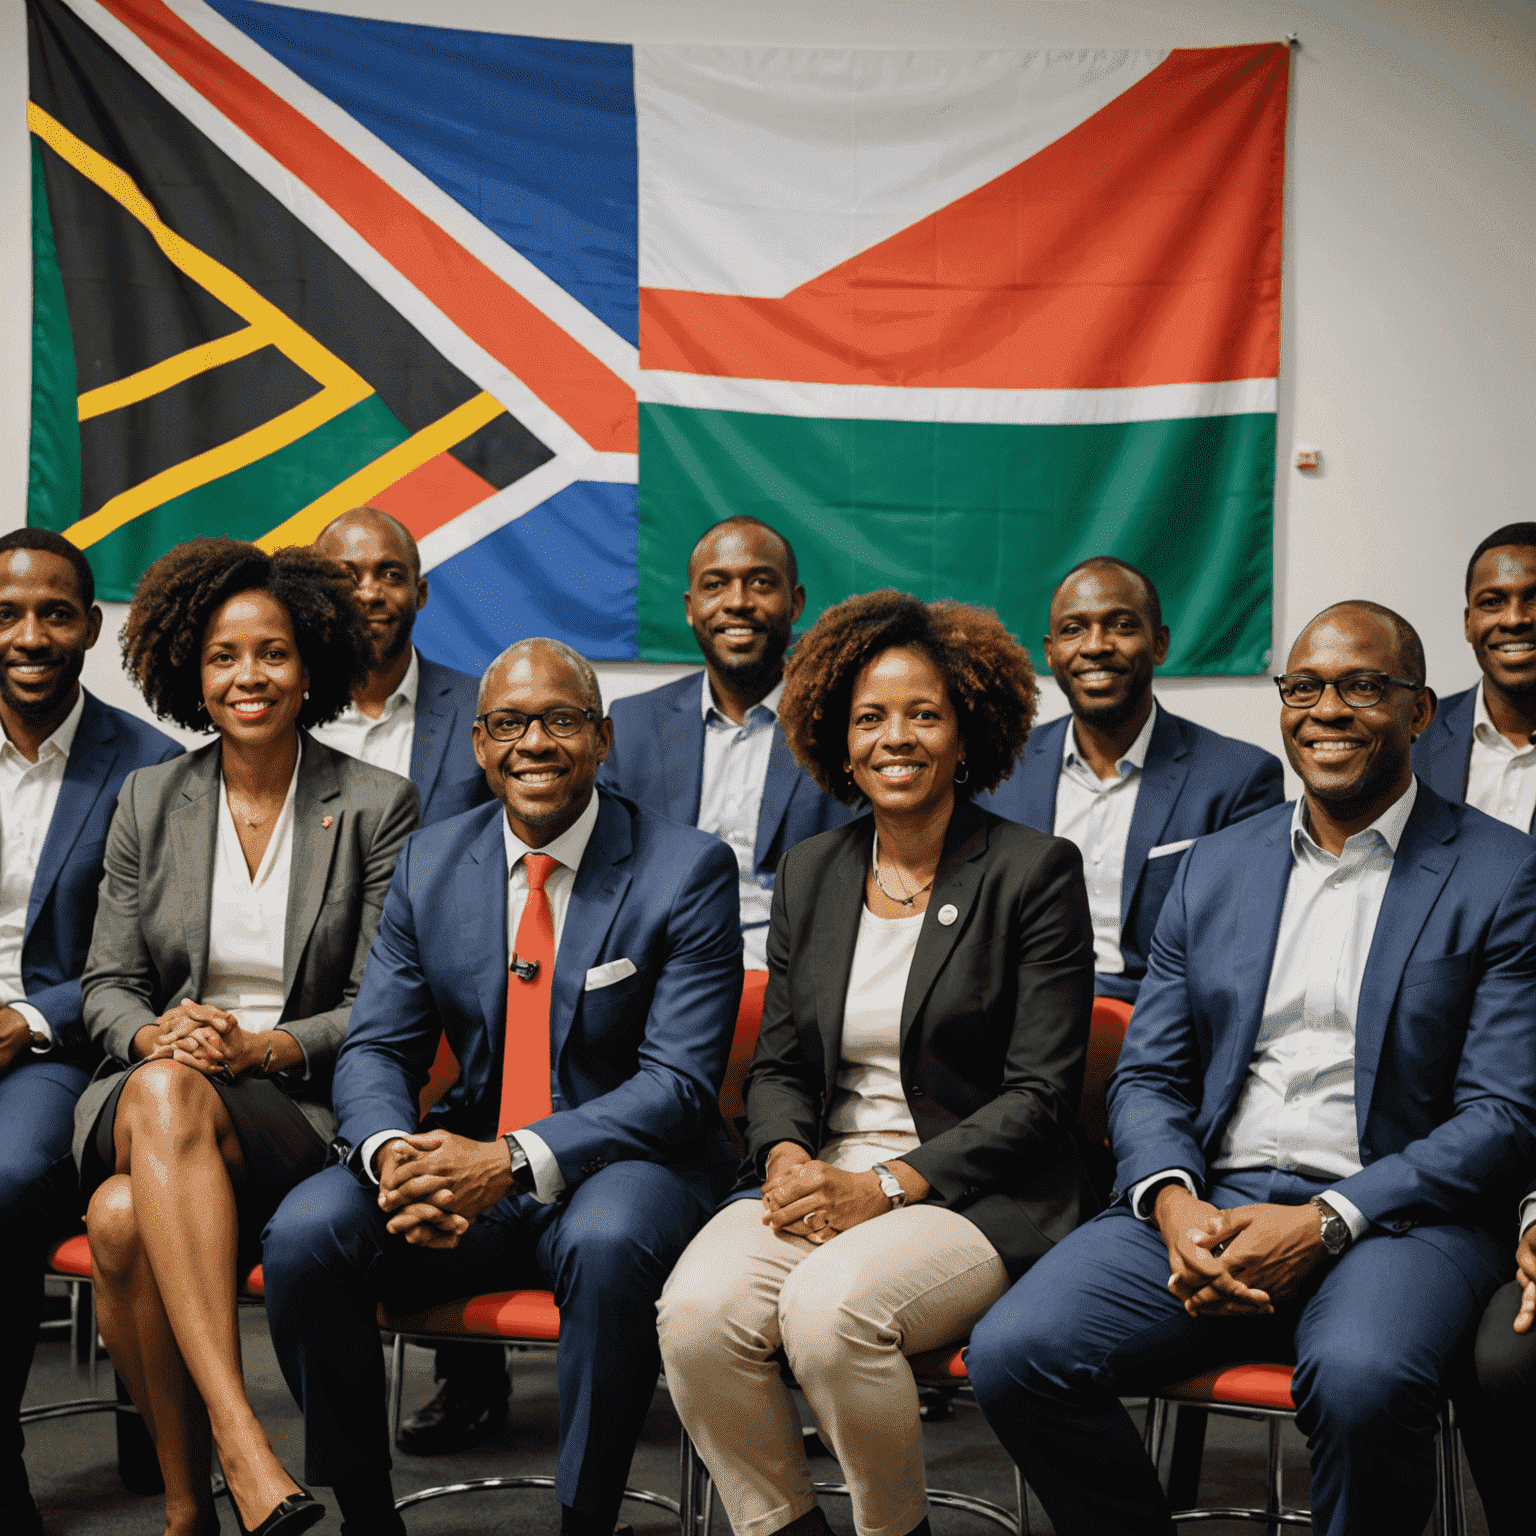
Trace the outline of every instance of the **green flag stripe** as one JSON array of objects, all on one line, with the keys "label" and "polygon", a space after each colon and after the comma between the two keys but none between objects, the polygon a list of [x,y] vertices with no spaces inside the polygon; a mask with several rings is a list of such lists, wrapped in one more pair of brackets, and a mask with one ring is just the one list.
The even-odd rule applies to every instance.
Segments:
[{"label": "green flag stripe", "polygon": [[123,526],[87,550],[102,599],[125,601],[131,599],[139,571],[176,545],[194,537],[222,534],[254,541],[410,435],[377,395],[373,395],[286,447],[243,468],[167,502]]},{"label": "green flag stripe", "polygon": [[1165,671],[1172,675],[1243,675],[1269,665],[1275,416],[1271,413],[1110,424],[1009,426],[806,419],[644,404],[640,405],[639,642],[642,660],[696,662],[699,654],[682,617],[688,552],[701,532],[720,518],[749,512],[784,532],[794,546],[808,599],[804,623],[846,596],[892,584],[928,600],[951,597],[992,606],[1040,663],[1050,593],[1062,573],[1090,554],[1114,554],[1147,571],[1157,583],[1173,639]]},{"label": "green flag stripe", "polygon": [[31,137],[33,284],[32,385],[27,524],[62,531],[79,518],[81,503],[81,465],[77,397],[77,373],[73,339],[52,224],[39,142]]}]

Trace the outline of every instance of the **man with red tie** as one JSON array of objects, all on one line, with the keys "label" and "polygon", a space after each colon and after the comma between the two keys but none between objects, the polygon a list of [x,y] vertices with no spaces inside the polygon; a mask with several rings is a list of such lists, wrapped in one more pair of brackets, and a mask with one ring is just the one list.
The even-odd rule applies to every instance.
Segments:
[{"label": "man with red tie", "polygon": [[[293,1190],[263,1235],[267,1307],[284,1375],[305,1412],[307,1481],[332,1487],[351,1536],[404,1531],[393,1509],[376,1302],[411,1311],[466,1294],[525,1285],[552,1289],[561,1312],[559,1497],[567,1536],[609,1536],[659,1368],[654,1303],[674,1262],[730,1182],[736,1163],[716,1108],[743,976],[734,857],[717,838],[658,819],[593,786],[613,736],[590,665],[559,641],[530,639],[508,648],[484,677],[473,743],[500,806],[484,806],[412,835],[402,853],[334,1074],[341,1162]],[[415,1104],[442,1030],[462,1068],[460,1078],[418,1127]]]}]

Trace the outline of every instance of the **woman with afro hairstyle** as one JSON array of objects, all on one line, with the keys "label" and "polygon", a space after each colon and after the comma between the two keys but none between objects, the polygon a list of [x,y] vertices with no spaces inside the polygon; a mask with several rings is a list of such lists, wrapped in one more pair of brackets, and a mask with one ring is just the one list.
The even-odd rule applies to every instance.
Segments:
[{"label": "woman with afro hairstyle", "polygon": [[109,833],[98,914],[82,983],[85,1025],[115,1070],[101,1074],[77,1104],[75,1139],[95,1271],[100,1332],[152,1435],[165,1482],[167,1533],[212,1533],[219,1526],[210,1495],[210,1444],[215,1445],[242,1531],[291,1536],[325,1514],[280,1465],[243,1389],[236,1314],[236,1284],[260,1257],[260,1232],[285,1193],[324,1164],[336,1124],[329,1105],[329,1081],[398,853],[418,819],[418,793],[411,781],[332,751],[304,730],[339,714],[372,656],[345,569],[303,548],[269,553],[226,538],[190,541],[156,561],[143,575],[122,634],[125,666],[158,716],[217,736],[206,748],[127,777]]},{"label": "woman with afro hairstyle", "polygon": [[1001,819],[969,801],[1005,778],[1025,745],[1037,698],[1030,660],[990,610],[880,590],[830,608],[801,639],[788,666],[780,716],[795,756],[825,790],[868,814],[792,848],[778,866],[768,944],[769,974],[761,1034],[746,1084],[748,1162],[742,1186],[683,1254],[659,1302],[661,1344],[672,1401],[716,1483],[736,1536],[824,1533],[793,1401],[774,1355],[781,1347],[848,1482],[859,1536],[928,1535],[917,1389],[905,1356],[957,1342],[1030,1264],[1092,1211],[1073,1132],[1092,1006],[1093,939],[1079,853],[1074,844]]}]

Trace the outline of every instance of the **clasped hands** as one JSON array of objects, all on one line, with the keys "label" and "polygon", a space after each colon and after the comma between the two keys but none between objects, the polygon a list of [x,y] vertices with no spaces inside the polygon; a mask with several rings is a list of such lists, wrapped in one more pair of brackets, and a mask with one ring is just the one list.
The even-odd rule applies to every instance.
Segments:
[{"label": "clasped hands", "polygon": [[[891,1201],[881,1189],[876,1173],[852,1173],[813,1158],[797,1143],[781,1142],[771,1148],[762,1189],[763,1223],[783,1234],[802,1237],[821,1245],[843,1231],[891,1210]],[[912,1167],[899,1161],[887,1165],[906,1191],[908,1203],[916,1203],[927,1196],[930,1186]]]},{"label": "clasped hands", "polygon": [[1170,1269],[1168,1288],[1191,1317],[1250,1317],[1273,1313],[1276,1303],[1287,1299],[1327,1255],[1321,1241],[1321,1213],[1310,1203],[1299,1205],[1252,1204],[1223,1211],[1197,1198],[1181,1185],[1168,1185],[1158,1192],[1154,1215],[1168,1250]]},{"label": "clasped hands", "polygon": [[481,1143],[446,1131],[436,1130],[388,1141],[374,1158],[379,1180],[379,1206],[388,1216],[387,1231],[418,1247],[452,1248],[481,1214],[511,1192],[513,1185],[509,1152],[504,1140]]},{"label": "clasped hands", "polygon": [[225,1070],[237,1077],[262,1066],[274,1037],[269,1033],[244,1031],[235,1016],[222,1009],[185,998],[153,1022],[140,1028],[134,1035],[133,1049],[142,1060],[171,1059],[213,1078]]}]

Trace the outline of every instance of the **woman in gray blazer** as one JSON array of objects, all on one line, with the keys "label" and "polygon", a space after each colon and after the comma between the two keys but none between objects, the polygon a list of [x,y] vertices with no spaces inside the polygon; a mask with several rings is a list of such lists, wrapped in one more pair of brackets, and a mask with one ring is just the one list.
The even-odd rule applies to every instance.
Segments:
[{"label": "woman in gray blazer", "polygon": [[420,817],[413,783],[324,747],[302,728],[336,717],[369,664],[370,651],[344,569],[304,549],[267,552],[229,539],[193,540],[155,562],[143,576],[122,635],[126,665],[156,714],[219,739],[191,754],[128,776],[109,832],[97,919],[82,984],[86,1026],[109,1060],[77,1105],[75,1141],[96,1275],[100,1332],[154,1439],[166,1489],[166,1531],[192,1536],[217,1530],[209,1480],[211,1434],[243,1531],[292,1536],[325,1514],[282,1468],[244,1393],[236,1318],[236,1280],[258,1259],[261,1229],[286,1192],[323,1166],[335,1126],[328,1083],[399,851]]},{"label": "woman in gray blazer", "polygon": [[1080,855],[1074,845],[975,808],[968,794],[995,787],[1023,749],[1036,702],[1030,659],[990,611],[884,591],[830,608],[798,643],[779,710],[792,750],[821,787],[850,804],[864,796],[871,813],[797,845],[778,864],[768,944],[769,974],[760,1040],[746,1083],[748,1162],[741,1199],[722,1208],[682,1255],[659,1302],[660,1341],[673,1403],[711,1472],[737,1536],[825,1536],[794,1406],[774,1356],[781,1347],[848,1481],[858,1531],[928,1536],[917,1390],[904,1356],[960,1340],[1021,1272],[1092,1210],[1073,1129],[1092,1007],[1093,941]]}]

